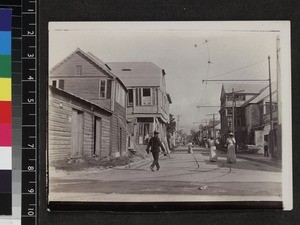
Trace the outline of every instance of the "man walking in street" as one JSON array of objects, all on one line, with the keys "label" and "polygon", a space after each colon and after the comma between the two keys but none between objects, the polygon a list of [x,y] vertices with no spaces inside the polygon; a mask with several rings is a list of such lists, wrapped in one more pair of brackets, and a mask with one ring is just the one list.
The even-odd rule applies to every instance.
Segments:
[{"label": "man walking in street", "polygon": [[165,154],[165,149],[160,140],[158,137],[159,132],[155,131],[154,132],[154,137],[151,138],[149,142],[146,150],[149,155],[149,149],[151,146],[151,150],[153,157],[154,160],[151,166],[150,167],[151,171],[154,171],[154,167],[155,165],[158,171],[160,168],[159,161],[158,163],[159,157],[160,148],[159,150],[160,147]]}]

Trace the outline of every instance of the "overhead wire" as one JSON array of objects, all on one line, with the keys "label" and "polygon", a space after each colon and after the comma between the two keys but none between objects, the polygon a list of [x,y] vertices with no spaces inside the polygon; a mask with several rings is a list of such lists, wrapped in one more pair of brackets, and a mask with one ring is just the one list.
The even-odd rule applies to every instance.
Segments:
[{"label": "overhead wire", "polygon": [[229,74],[235,72],[245,69],[258,64],[263,62],[267,60],[265,59],[263,60],[262,60],[258,62],[256,62],[252,64],[245,66],[239,68],[234,70],[230,71],[220,74],[210,77],[209,78],[209,79],[218,77]]}]

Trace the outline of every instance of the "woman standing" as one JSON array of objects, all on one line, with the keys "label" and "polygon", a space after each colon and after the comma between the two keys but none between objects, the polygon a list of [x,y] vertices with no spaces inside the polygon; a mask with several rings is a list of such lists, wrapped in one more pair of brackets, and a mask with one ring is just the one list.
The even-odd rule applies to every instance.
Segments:
[{"label": "woman standing", "polygon": [[188,144],[188,152],[189,154],[193,154],[193,143],[191,140]]},{"label": "woman standing", "polygon": [[236,162],[235,145],[236,143],[233,133],[229,133],[229,136],[226,141],[227,147],[227,162],[230,163],[234,163]]},{"label": "woman standing", "polygon": [[213,162],[217,161],[218,160],[217,153],[216,145],[219,144],[218,141],[219,140],[214,140],[213,136],[212,138],[211,136],[209,140],[208,138],[208,146],[210,149],[210,161]]}]

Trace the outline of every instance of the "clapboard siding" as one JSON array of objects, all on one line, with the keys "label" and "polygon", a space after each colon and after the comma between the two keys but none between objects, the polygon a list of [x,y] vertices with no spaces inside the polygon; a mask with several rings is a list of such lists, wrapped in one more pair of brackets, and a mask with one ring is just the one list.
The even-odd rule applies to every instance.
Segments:
[{"label": "clapboard siding", "polygon": [[[76,51],[53,68],[50,72],[50,86],[53,80],[63,80],[63,91],[72,94],[93,104],[101,108],[112,112],[108,117],[107,113],[102,115],[100,111],[98,115],[101,119],[101,135],[100,156],[103,157],[110,155],[116,152],[122,153],[126,152],[126,108],[116,102],[116,85],[108,85],[105,99],[100,98],[99,89],[100,80],[107,80],[107,84],[118,82],[122,88],[126,89],[122,83],[113,75],[107,69],[103,64],[96,60],[96,61],[88,56],[80,50],[76,50]],[[49,128],[65,137],[67,132],[71,133],[72,105],[75,104],[77,110],[84,111],[83,155],[88,156],[94,154],[95,133],[95,115],[93,111],[90,107],[85,108],[77,102],[66,98],[62,100],[59,95],[56,98],[49,102]],[[77,65],[82,67],[82,74],[80,75],[75,74]],[[67,124],[67,129],[62,128],[60,123]],[[64,101],[64,107],[60,107],[60,101]],[[121,142],[123,146],[119,146]],[[120,128],[122,129],[120,135]]]},{"label": "clapboard siding", "polygon": [[52,72],[52,77],[58,77],[62,75],[65,76],[71,76],[69,77],[75,76],[76,65],[81,65],[82,67],[82,76],[107,76],[104,72],[95,67],[95,65],[87,60],[80,53],[76,53],[64,61],[59,65]]},{"label": "clapboard siding", "polygon": [[110,136],[111,122],[110,124],[111,113],[105,112],[97,106],[87,102],[61,90],[51,87],[49,94],[49,110],[48,117],[49,115],[48,125],[49,159],[50,163],[57,160],[71,158],[71,145],[72,136],[71,138],[72,128],[72,113],[73,109],[83,112],[83,146],[82,157],[90,157],[94,154],[95,126],[95,117],[100,118],[102,123],[101,131],[101,148],[100,156],[105,157],[109,155],[110,141]]}]

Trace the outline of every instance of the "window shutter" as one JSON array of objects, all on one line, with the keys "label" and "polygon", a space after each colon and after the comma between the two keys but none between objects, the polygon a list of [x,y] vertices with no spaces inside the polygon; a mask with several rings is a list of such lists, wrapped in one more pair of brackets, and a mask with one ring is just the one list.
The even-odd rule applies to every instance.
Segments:
[{"label": "window shutter", "polygon": [[137,88],[136,91],[136,104],[137,106],[141,105],[141,88]]},{"label": "window shutter", "polygon": [[151,88],[151,93],[152,91],[151,95],[152,93],[152,105],[156,105],[155,98],[156,100],[155,93],[155,88]]},{"label": "window shutter", "polygon": [[107,80],[107,95],[106,93],[107,99],[110,99],[111,97],[111,89],[112,81],[111,80]]},{"label": "window shutter", "polygon": [[142,105],[142,90],[143,89],[139,88],[139,105]]}]

